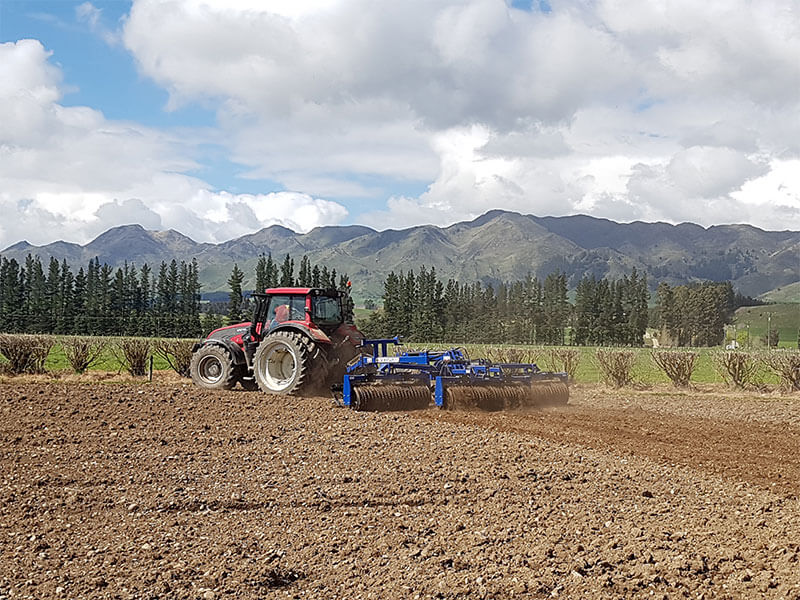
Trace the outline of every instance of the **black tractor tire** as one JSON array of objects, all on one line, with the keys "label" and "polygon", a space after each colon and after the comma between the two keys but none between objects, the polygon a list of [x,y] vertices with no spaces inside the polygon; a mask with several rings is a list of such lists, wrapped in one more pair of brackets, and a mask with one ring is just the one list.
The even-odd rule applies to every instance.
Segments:
[{"label": "black tractor tire", "polygon": [[309,391],[312,380],[311,373],[314,360],[320,357],[315,343],[300,333],[285,331],[278,331],[269,335],[258,345],[253,362],[253,371],[256,383],[261,391],[273,394],[303,395]]},{"label": "black tractor tire", "polygon": [[222,347],[214,345],[205,345],[192,354],[190,365],[190,376],[195,384],[206,389],[229,390],[233,388],[237,382],[236,371],[232,358],[228,351]]}]

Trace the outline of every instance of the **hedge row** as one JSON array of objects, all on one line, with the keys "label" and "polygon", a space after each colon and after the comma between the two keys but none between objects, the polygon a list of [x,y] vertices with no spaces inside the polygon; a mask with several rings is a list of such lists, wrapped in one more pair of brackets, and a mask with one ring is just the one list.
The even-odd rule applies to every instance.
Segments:
[{"label": "hedge row", "polygon": [[45,362],[54,346],[59,345],[67,364],[76,373],[83,373],[99,363],[105,356],[110,355],[120,370],[125,370],[133,376],[143,376],[147,374],[151,357],[158,357],[181,376],[188,377],[192,346],[196,340],[138,338],[134,337],[114,338],[73,336],[62,337],[41,335],[15,334],[0,334],[0,353],[8,362],[0,367],[11,374],[39,374],[45,372]]},{"label": "hedge row", "polygon": [[[183,377],[188,377],[193,340],[137,338],[64,337],[18,334],[0,334],[0,353],[8,362],[1,367],[10,374],[44,373],[46,360],[54,346],[59,345],[70,368],[77,373],[82,373],[98,363],[103,355],[111,354],[120,368],[135,376],[146,376],[151,357],[155,356]],[[751,388],[761,383],[761,375],[765,368],[777,377],[780,389],[787,392],[800,390],[800,352],[791,350],[774,350],[761,353],[737,351],[712,351],[711,356],[714,369],[724,381],[737,388]],[[471,347],[472,355],[498,363],[540,363],[544,369],[566,373],[573,381],[583,356],[578,349],[558,347],[498,347],[486,345]],[[602,380],[612,387],[620,388],[635,383],[634,369],[642,352],[629,349],[596,348],[591,358]],[[655,349],[649,352],[650,361],[677,387],[689,387],[698,362],[698,353],[694,351]]]}]

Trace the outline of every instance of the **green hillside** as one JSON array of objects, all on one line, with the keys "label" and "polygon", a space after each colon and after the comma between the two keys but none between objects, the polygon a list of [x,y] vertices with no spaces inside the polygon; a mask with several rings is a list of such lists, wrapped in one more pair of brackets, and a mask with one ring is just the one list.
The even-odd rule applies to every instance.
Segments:
[{"label": "green hillside", "polygon": [[800,303],[800,281],[794,283],[779,287],[772,290],[761,295],[759,298],[765,301],[775,303]]},{"label": "green hillside", "polygon": [[766,336],[768,327],[779,332],[779,346],[786,347],[796,347],[800,325],[800,303],[785,303],[751,307],[742,307],[735,312],[733,327],[737,330],[737,337],[742,344],[747,338],[749,333],[750,342],[754,346],[764,345],[762,339]]}]

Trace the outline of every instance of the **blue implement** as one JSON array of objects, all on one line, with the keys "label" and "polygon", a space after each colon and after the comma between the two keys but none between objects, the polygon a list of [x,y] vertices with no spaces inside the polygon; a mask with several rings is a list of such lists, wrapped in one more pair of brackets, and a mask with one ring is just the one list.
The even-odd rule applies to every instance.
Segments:
[{"label": "blue implement", "polygon": [[342,404],[358,410],[409,410],[429,407],[431,399],[439,409],[476,408],[486,410],[506,410],[566,403],[568,399],[567,373],[542,372],[535,363],[494,363],[485,359],[470,359],[465,349],[457,348],[441,351],[389,352],[389,347],[401,345],[399,337],[364,340],[362,350],[371,350],[371,354],[363,353],[348,364],[340,390]]}]

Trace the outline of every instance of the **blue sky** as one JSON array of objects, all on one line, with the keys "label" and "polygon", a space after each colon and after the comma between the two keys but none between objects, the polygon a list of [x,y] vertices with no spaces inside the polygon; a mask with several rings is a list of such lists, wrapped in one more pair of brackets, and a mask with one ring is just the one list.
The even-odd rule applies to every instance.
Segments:
[{"label": "blue sky", "polygon": [[706,6],[685,2],[549,2],[540,0],[444,0],[381,4],[366,0],[136,0],[130,1],[0,0],[0,110],[6,117],[0,128],[0,209],[10,217],[0,222],[0,249],[25,238],[36,244],[62,239],[84,243],[111,226],[137,221],[150,229],[174,228],[201,241],[222,241],[276,223],[304,231],[319,225],[361,223],[383,230],[427,223],[445,225],[499,208],[540,215],[588,214],[618,220],[717,223],[744,222],[771,229],[800,228],[800,125],[795,117],[800,107],[800,16],[793,0]]},{"label": "blue sky", "polygon": [[[131,7],[131,2],[126,0],[99,1],[91,3],[62,0],[0,0],[0,40],[38,39],[52,53],[51,62],[59,67],[63,74],[63,106],[89,106],[101,111],[106,118],[114,120],[131,120],[146,126],[166,129],[189,128],[212,128],[215,124],[215,110],[196,102],[168,109],[169,92],[150,79],[138,73],[134,57],[117,41],[111,42],[103,36],[113,35],[121,26]],[[213,143],[198,145],[195,158],[199,163],[196,173],[215,187],[244,193],[283,190],[278,182],[245,180],[235,177],[242,168],[228,160],[225,148]],[[96,22],[81,7],[91,10]]]},{"label": "blue sky", "polygon": [[[26,38],[37,39],[52,53],[51,62],[61,69],[66,90],[63,103],[68,106],[83,105],[101,108],[107,117],[113,119],[134,119],[148,125],[159,126],[175,126],[185,111],[165,112],[163,108],[168,98],[167,92],[149,80],[138,75],[133,57],[120,45],[109,45],[90,24],[88,17],[80,17],[79,8],[82,3],[65,0],[1,0],[0,5],[0,37],[4,41],[13,41]],[[93,5],[102,12],[98,26],[111,32],[118,27],[130,8],[130,1],[98,2]],[[206,114],[193,115],[191,120],[182,124],[201,125],[204,118],[206,124],[213,123],[213,111]]]}]

